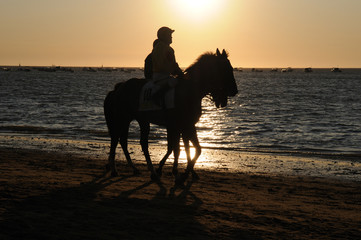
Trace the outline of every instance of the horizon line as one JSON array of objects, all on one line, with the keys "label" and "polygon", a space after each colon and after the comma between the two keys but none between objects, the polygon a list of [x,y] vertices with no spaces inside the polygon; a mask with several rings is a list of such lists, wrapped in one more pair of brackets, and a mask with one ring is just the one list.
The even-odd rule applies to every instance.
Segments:
[{"label": "horizon line", "polygon": [[[141,69],[145,67],[143,66],[106,66],[100,65],[102,66],[86,65],[53,65],[55,64],[49,65],[24,65],[18,64],[20,65],[0,65],[0,67],[9,67],[13,68],[18,67],[29,67],[33,68],[34,67],[57,67],[78,68],[82,68],[86,67],[91,68],[139,68]],[[306,67],[294,67],[290,66],[274,67],[262,67],[246,66],[242,67],[238,66],[239,67],[232,67],[235,69],[253,69],[251,68],[258,69],[281,69],[285,68],[302,69],[306,68],[319,69],[339,68],[346,69],[360,69],[361,67],[361,66],[357,67],[346,67],[348,66],[342,67],[338,66],[322,67],[314,67],[310,66]],[[188,66],[186,67],[180,67],[183,69],[187,68]]]}]

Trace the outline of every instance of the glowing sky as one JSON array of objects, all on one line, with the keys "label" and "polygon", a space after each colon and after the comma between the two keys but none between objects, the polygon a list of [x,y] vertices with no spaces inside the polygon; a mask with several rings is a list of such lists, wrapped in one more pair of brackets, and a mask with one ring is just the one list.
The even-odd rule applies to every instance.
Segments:
[{"label": "glowing sky", "polygon": [[157,29],[162,26],[168,26],[176,30],[173,35],[173,45],[178,63],[185,68],[205,51],[213,51],[217,48],[228,50],[233,67],[361,67],[361,0],[355,0],[145,0],[0,0],[0,65],[18,65],[109,66],[142,67],[147,54],[151,51],[152,43],[156,36]]}]

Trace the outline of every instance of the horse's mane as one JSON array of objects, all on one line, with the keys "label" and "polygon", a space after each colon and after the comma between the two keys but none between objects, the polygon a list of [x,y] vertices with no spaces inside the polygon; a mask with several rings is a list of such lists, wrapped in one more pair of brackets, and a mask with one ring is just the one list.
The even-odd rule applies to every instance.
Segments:
[{"label": "horse's mane", "polygon": [[[217,56],[216,53],[214,53],[209,51],[207,52],[206,52],[201,55],[197,58],[193,64],[192,64],[187,68],[186,68],[185,72],[189,72],[196,67],[199,63],[209,61],[213,59]],[[227,58],[228,56],[228,52],[226,52]]]},{"label": "horse's mane", "polygon": [[197,65],[201,62],[205,61],[209,61],[207,60],[210,59],[216,56],[215,53],[211,52],[206,52],[204,53],[197,58],[185,71],[185,72],[189,72],[193,69],[194,69],[196,65]]}]

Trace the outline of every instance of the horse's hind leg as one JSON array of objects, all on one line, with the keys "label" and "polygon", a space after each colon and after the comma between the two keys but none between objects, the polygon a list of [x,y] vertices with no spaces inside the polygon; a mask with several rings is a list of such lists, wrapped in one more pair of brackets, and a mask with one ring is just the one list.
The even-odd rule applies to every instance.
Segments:
[{"label": "horse's hind leg", "polygon": [[120,139],[119,141],[123,150],[125,156],[128,164],[133,170],[134,174],[139,174],[139,170],[136,168],[131,159],[128,149],[128,134],[130,122],[127,122],[126,124],[125,122],[121,130]]},{"label": "horse's hind leg", "polygon": [[166,153],[160,162],[157,171],[158,176],[161,177],[162,175],[162,169],[166,161],[172,152],[173,150],[172,145],[169,139],[169,134],[167,134],[168,141],[166,142],[168,142],[167,151]]},{"label": "horse's hind leg", "polygon": [[151,179],[154,180],[159,180],[159,178],[155,171],[151,160],[150,157],[148,146],[148,138],[150,129],[150,125],[148,122],[144,122],[138,121],[140,126],[141,132],[141,137],[140,141],[143,153],[145,156],[147,163],[148,169],[151,173]]},{"label": "horse's hind leg", "polygon": [[111,171],[111,175],[113,176],[117,176],[118,174],[118,173],[115,166],[115,155],[116,149],[118,142],[119,136],[115,135],[111,135],[111,144],[110,151],[108,159],[108,164],[106,165],[106,169],[107,171]]},{"label": "horse's hind leg", "polygon": [[[174,135],[173,131],[169,130],[169,127],[167,130],[167,152],[160,162],[157,171],[157,173],[160,177],[162,174],[162,169],[165,163],[169,156],[175,148],[176,146],[176,135]],[[179,152],[175,151],[174,155],[174,161],[172,174],[176,176],[178,172],[177,168],[178,162]],[[178,149],[179,147],[179,140],[178,141]],[[178,138],[179,139],[179,135]]]}]

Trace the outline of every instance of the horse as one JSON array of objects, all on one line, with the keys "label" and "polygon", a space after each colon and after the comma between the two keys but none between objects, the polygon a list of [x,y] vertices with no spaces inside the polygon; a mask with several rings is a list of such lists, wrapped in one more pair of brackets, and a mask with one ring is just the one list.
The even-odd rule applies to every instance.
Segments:
[{"label": "horse", "polygon": [[[180,136],[182,136],[188,161],[187,167],[183,175],[179,178],[179,182],[184,182],[190,173],[196,175],[193,169],[196,162],[201,153],[201,147],[198,140],[195,124],[199,121],[202,113],[202,108],[201,104],[203,97],[210,95],[217,108],[227,106],[227,102],[228,98],[236,95],[238,91],[233,72],[233,68],[228,58],[228,53],[223,49],[222,54],[217,48],[216,53],[208,52],[203,54],[189,67],[185,71],[184,79],[178,81],[175,89],[174,108],[155,111],[139,111],[140,94],[143,87],[149,80],[133,78],[115,85],[114,89],[108,93],[104,101],[104,113],[111,141],[108,163],[106,167],[113,177],[118,175],[115,165],[115,158],[116,148],[119,142],[129,165],[133,170],[134,174],[139,173],[138,169],[134,166],[127,148],[127,141],[130,122],[136,120],[139,124],[141,133],[140,140],[141,147],[147,162],[148,169],[151,173],[151,179],[158,180],[161,175],[163,165],[171,153],[174,152],[174,158],[173,173],[176,177],[177,182],[177,166],[180,149]],[[166,127],[167,131],[168,148],[167,152],[160,162],[157,171],[155,171],[149,154],[148,145],[148,137],[150,129],[150,123]],[[191,141],[195,150],[195,155],[193,159],[190,158],[189,145]]]}]

